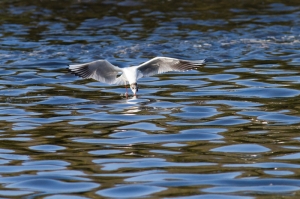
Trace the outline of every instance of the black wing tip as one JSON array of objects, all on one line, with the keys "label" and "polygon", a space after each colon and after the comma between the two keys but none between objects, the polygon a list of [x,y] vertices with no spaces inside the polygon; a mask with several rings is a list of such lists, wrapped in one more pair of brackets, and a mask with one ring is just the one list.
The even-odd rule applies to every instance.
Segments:
[{"label": "black wing tip", "polygon": [[69,68],[67,68],[68,72],[71,74],[73,74],[78,77],[84,78],[84,77],[74,71],[73,71]]},{"label": "black wing tip", "polygon": [[70,68],[70,67],[66,69],[70,72],[69,73],[76,75],[74,76],[76,76],[86,79],[88,79],[90,75],[89,72],[88,73],[85,69],[87,68],[87,65],[83,65],[82,67],[74,68]]},{"label": "black wing tip", "polygon": [[74,73],[69,67],[65,69],[68,70],[69,73]]}]

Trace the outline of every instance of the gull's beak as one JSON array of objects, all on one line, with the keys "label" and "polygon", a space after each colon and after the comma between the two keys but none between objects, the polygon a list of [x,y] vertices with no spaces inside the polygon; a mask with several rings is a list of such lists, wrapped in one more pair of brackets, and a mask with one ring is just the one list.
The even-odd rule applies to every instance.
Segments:
[{"label": "gull's beak", "polygon": [[130,87],[134,95],[135,97],[137,92],[138,92],[138,88],[137,83],[134,83],[130,85]]},{"label": "gull's beak", "polygon": [[138,89],[131,89],[134,95],[135,96],[136,96],[137,90]]}]

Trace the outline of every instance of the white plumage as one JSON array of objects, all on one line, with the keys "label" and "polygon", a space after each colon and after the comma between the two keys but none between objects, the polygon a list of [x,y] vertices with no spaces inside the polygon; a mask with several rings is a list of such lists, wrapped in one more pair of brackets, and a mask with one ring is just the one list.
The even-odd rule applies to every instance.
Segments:
[{"label": "white plumage", "polygon": [[109,62],[105,60],[99,60],[88,63],[75,65],[70,65],[69,70],[76,75],[85,78],[91,78],[99,81],[105,83],[112,84],[125,85],[129,84],[131,89],[135,95],[138,90],[137,81],[139,79],[142,77],[154,75],[171,71],[184,71],[196,68],[204,64],[205,60],[201,60],[191,61],[178,59],[166,57],[156,57],[140,65],[131,67],[121,68],[113,65]]}]

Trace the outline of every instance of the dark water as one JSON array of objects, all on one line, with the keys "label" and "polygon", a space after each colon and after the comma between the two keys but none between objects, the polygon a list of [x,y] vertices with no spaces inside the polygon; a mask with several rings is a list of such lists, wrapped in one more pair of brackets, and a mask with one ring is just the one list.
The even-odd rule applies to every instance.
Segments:
[{"label": "dark water", "polygon": [[[0,197],[5,198],[85,199],[90,198],[218,198],[222,199],[275,198],[300,198],[300,136],[299,132],[300,114],[299,96],[300,92],[300,4],[296,1],[237,1],[199,1],[195,0],[179,1],[128,0],[80,1],[24,1],[0,1],[0,93]],[[122,67],[141,63],[155,56],[166,56],[192,60],[207,59],[207,64],[198,70],[184,73],[170,73],[141,79],[139,97],[124,98],[125,89],[121,86],[111,86],[91,80],[83,80],[67,73],[66,65],[104,59]]]}]

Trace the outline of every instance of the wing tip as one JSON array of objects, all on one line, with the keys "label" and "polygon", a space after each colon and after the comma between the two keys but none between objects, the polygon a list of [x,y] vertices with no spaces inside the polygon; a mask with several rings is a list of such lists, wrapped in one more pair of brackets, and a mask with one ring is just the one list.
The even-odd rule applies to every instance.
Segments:
[{"label": "wing tip", "polygon": [[78,72],[74,71],[70,68],[67,68],[67,69],[70,74],[74,74],[75,76],[80,77],[86,79],[88,78],[83,75],[78,73]]}]

